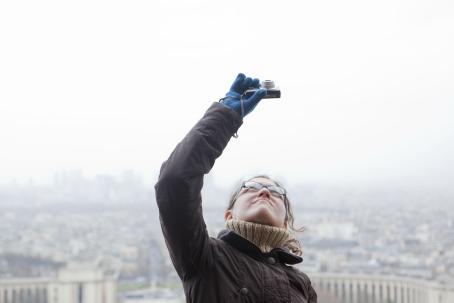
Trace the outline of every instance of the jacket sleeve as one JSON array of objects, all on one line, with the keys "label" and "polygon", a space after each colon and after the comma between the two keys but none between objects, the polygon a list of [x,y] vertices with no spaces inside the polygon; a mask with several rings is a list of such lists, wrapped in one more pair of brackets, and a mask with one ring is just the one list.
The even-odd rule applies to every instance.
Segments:
[{"label": "jacket sleeve", "polygon": [[204,174],[208,173],[214,164],[216,158],[220,156],[232,136],[242,124],[241,116],[219,103],[214,103],[205,114],[176,147],[169,157],[162,165],[158,181],[155,186],[156,198],[159,210],[161,226],[168,249],[174,266],[182,280],[187,280],[196,271],[207,267],[212,260],[211,251],[209,247],[209,237],[203,217],[201,193]]}]

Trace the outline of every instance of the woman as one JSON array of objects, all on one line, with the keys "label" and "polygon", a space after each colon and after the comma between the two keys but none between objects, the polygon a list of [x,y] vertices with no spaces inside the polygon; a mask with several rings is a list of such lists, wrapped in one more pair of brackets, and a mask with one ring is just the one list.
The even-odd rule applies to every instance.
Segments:
[{"label": "woman", "polygon": [[231,137],[235,135],[242,123],[243,117],[251,112],[266,94],[266,90],[260,88],[250,97],[244,100],[243,95],[248,88],[259,88],[259,80],[247,77],[243,74],[239,74],[225,97],[210,107],[202,118],[176,147],[168,159],[163,163],[158,181],[155,187],[162,229],[173,264],[183,284],[187,302],[200,302],[204,303],[219,302],[317,302],[317,297],[307,275],[290,266],[302,262],[302,258],[291,251],[298,253],[298,249],[288,231],[293,221],[289,202],[284,189],[276,182],[265,176],[259,176],[243,182],[241,187],[233,197],[225,216],[227,229],[220,233],[217,238],[210,238],[203,219],[201,193],[204,175],[210,171],[216,159],[220,156]]}]

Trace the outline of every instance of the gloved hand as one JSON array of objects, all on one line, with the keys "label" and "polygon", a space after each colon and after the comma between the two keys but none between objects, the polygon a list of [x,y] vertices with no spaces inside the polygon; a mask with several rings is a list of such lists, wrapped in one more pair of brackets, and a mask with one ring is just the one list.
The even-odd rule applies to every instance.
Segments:
[{"label": "gloved hand", "polygon": [[241,73],[239,73],[231,87],[229,91],[223,99],[221,99],[221,103],[227,107],[235,111],[243,117],[245,116],[253,110],[259,102],[266,94],[266,89],[258,89],[253,95],[248,98],[242,96],[245,91],[251,88],[259,88],[260,80],[256,78],[254,79],[247,77]]}]

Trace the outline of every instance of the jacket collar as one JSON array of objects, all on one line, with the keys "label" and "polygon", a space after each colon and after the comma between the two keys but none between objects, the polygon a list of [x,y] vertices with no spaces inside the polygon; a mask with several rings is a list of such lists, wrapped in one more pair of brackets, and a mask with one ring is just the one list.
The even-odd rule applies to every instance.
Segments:
[{"label": "jacket collar", "polygon": [[268,253],[263,253],[259,248],[249,241],[236,233],[232,231],[228,230],[222,230],[218,235],[218,239],[222,240],[226,242],[242,252],[259,261],[264,261],[268,257],[272,256],[278,259],[282,263],[293,265],[302,262],[303,258],[299,256],[292,254],[287,247],[281,247],[275,248]]}]

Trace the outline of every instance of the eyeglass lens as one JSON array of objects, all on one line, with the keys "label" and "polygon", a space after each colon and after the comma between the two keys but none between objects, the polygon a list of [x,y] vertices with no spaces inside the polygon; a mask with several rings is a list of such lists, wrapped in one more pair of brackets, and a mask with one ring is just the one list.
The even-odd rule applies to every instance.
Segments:
[{"label": "eyeglass lens", "polygon": [[285,190],[281,187],[274,185],[270,184],[268,185],[252,181],[247,181],[246,183],[245,181],[243,187],[254,190],[258,191],[264,187],[268,189],[272,195],[279,196],[285,195]]}]

